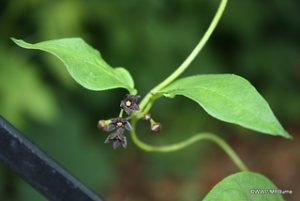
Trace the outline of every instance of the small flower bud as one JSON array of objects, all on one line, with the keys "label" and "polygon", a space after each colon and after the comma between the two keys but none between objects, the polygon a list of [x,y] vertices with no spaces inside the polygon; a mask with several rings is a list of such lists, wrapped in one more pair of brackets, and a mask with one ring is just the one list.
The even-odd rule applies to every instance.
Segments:
[{"label": "small flower bud", "polygon": [[149,121],[151,118],[151,114],[147,114],[144,116],[144,120]]},{"label": "small flower bud", "polygon": [[151,131],[156,133],[160,132],[161,128],[161,124],[159,123],[155,123],[151,125]]},{"label": "small flower bud", "polygon": [[99,120],[97,126],[98,129],[103,131],[107,131],[107,125],[105,120]]}]

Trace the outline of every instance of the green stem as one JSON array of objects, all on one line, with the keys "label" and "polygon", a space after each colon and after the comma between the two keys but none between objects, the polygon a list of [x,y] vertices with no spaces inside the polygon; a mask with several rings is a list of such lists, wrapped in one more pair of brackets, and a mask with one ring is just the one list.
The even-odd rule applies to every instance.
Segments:
[{"label": "green stem", "polygon": [[[144,115],[150,110],[155,99],[161,95],[157,93],[162,89],[167,86],[171,83],[186,70],[202,49],[212,34],[216,27],[225,9],[228,0],[221,0],[217,11],[212,21],[207,30],[196,46],[190,54],[178,68],[170,75],[163,81],[152,89],[143,99],[140,104],[140,116]],[[152,152],[160,152],[164,153],[176,151],[180,150],[198,141],[207,140],[213,142],[219,146],[231,159],[234,163],[240,170],[244,171],[249,170],[232,148],[223,140],[217,136],[210,133],[203,133],[197,134],[184,141],[170,145],[162,146],[155,146],[149,145],[139,140],[136,134],[135,130],[135,126],[138,119],[138,115],[132,120],[133,129],[131,135],[133,142],[140,148],[145,151]]]},{"label": "green stem", "polygon": [[120,118],[124,117],[123,116],[123,114],[124,110],[122,109],[121,108],[119,115]]},{"label": "green stem", "polygon": [[[202,49],[210,37],[219,21],[223,13],[227,3],[227,0],[221,0],[217,11],[212,21],[207,30],[194,49],[181,65],[170,75],[163,81],[151,90],[143,99],[140,104],[140,115],[144,115],[151,109],[152,105],[156,98],[157,98],[161,95],[157,93],[162,89],[167,86],[171,83],[186,70]],[[135,127],[138,120],[138,115],[132,121],[133,129],[131,135],[133,142],[140,148],[145,151],[150,152],[159,152],[164,153],[176,151],[180,150],[196,142],[203,140],[207,140],[213,142],[219,146],[230,158],[238,168],[242,171],[247,171],[248,169],[233,149],[223,140],[219,137],[213,134],[209,133],[200,133],[193,136],[186,140],[171,145],[159,146],[155,146],[149,145],[139,140],[136,134]]]},{"label": "green stem", "polygon": [[[248,169],[233,149],[223,140],[219,137],[213,134],[209,133],[200,133],[195,135],[191,137],[186,140],[174,144],[161,146],[155,146],[149,145],[143,142],[138,138],[136,134],[135,129],[133,129],[131,133],[131,137],[134,143],[141,149],[148,152],[156,152],[165,153],[177,151],[187,147],[192,144],[202,140],[207,140],[212,142],[218,145],[229,157],[238,168],[242,171],[247,171]],[[136,122],[137,121],[133,121],[133,128],[135,128]]]},{"label": "green stem", "polygon": [[161,89],[165,87],[172,82],[188,68],[191,63],[202,49],[208,40],[215,29],[225,9],[227,2],[227,0],[221,0],[217,11],[207,30],[194,49],[181,65],[170,75],[162,82],[152,89],[145,97],[140,104],[141,110],[142,112],[144,108],[148,103],[153,95],[154,95]]}]

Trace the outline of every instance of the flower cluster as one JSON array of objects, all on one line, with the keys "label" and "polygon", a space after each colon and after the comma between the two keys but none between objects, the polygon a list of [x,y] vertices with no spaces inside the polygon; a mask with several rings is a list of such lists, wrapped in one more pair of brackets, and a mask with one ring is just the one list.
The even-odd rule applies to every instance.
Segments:
[{"label": "flower cluster", "polygon": [[120,104],[121,110],[120,115],[119,117],[108,120],[101,120],[99,121],[97,126],[100,130],[113,133],[109,134],[104,143],[112,143],[114,149],[115,149],[121,146],[124,148],[128,147],[127,146],[127,139],[124,135],[125,130],[130,131],[132,128],[127,118],[121,117],[123,116],[123,112],[124,110],[127,115],[130,115],[135,111],[139,110],[139,107],[138,102],[140,98],[140,96],[128,95],[126,95]]}]

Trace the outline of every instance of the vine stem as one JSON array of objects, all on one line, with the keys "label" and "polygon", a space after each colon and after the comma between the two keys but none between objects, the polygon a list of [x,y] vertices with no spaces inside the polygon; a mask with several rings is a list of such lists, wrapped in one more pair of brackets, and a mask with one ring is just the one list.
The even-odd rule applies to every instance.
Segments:
[{"label": "vine stem", "polygon": [[140,107],[142,112],[151,99],[153,95],[154,95],[161,89],[165,87],[172,82],[188,68],[191,63],[202,49],[208,40],[215,29],[225,9],[227,2],[227,0],[221,0],[217,12],[216,12],[214,17],[205,33],[196,46],[190,54],[178,68],[170,75],[163,81],[151,90],[140,103]]},{"label": "vine stem", "polygon": [[[169,145],[159,146],[155,146],[147,144],[143,142],[138,138],[136,134],[135,129],[133,129],[131,133],[131,137],[134,143],[141,149],[147,152],[155,152],[166,153],[178,151],[189,146],[190,145],[199,141],[204,140],[210,141],[218,145],[229,157],[238,168],[242,171],[248,171],[247,167],[242,161],[236,153],[224,140],[217,136],[213,134],[209,133],[199,133],[181,142]],[[133,122],[133,128],[135,128],[135,126],[136,122]]]},{"label": "vine stem", "polygon": [[247,171],[248,169],[233,149],[223,140],[217,136],[213,134],[209,133],[199,133],[181,142],[169,145],[161,146],[155,146],[149,145],[143,142],[137,137],[135,129],[137,121],[140,117],[144,115],[150,110],[155,99],[160,96],[159,91],[171,83],[186,70],[202,49],[212,34],[216,27],[225,9],[228,0],[221,0],[219,6],[215,15],[208,28],[205,33],[196,46],[190,54],[178,68],[163,81],[152,89],[143,99],[140,104],[140,113],[132,119],[133,130],[131,132],[131,137],[134,143],[141,149],[148,152],[158,152],[165,153],[177,151],[182,149],[196,142],[203,140],[207,140],[212,142],[218,145],[230,158],[238,168],[242,171]]}]

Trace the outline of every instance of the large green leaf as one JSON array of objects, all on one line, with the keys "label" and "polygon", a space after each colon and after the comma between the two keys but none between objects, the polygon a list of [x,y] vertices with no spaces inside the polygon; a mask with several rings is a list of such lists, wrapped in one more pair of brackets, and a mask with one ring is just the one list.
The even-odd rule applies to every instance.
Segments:
[{"label": "large green leaf", "polygon": [[189,77],[178,80],[159,92],[168,97],[173,97],[176,95],[183,95],[195,101],[207,111],[211,115],[216,118],[224,121],[237,124],[266,134],[282,136],[286,138],[292,138],[282,127],[274,115],[268,104],[250,83],[242,77],[230,74],[220,74],[218,75],[202,75]]},{"label": "large green leaf", "polygon": [[50,53],[54,55],[60,59],[66,66],[68,71],[71,75],[79,84],[88,89],[93,90],[103,90],[117,88],[124,88],[128,89],[130,93],[135,93],[134,83],[128,71],[123,68],[112,68],[104,61],[99,52],[90,46],[81,39],[79,38],[69,38],[54,40],[46,41],[34,44],[31,44],[24,41],[12,38],[15,43],[21,47],[29,49],[36,49],[45,51]]},{"label": "large green leaf", "polygon": [[[256,173],[248,172],[241,172],[234,174],[227,177],[217,184],[207,195],[202,201],[283,201],[282,196],[278,193],[274,193],[278,188],[267,178],[262,175]],[[270,192],[266,192],[267,189]]]}]

